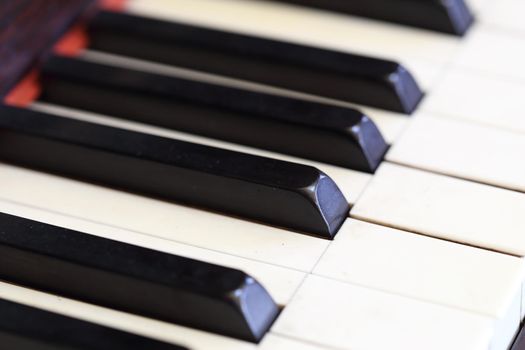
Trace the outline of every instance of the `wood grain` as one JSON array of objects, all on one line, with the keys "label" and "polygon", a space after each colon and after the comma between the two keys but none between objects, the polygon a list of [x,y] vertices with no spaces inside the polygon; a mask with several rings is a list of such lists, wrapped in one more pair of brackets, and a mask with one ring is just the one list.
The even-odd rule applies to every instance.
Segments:
[{"label": "wood grain", "polygon": [[9,91],[20,79],[26,73],[32,68],[39,58],[43,55],[52,47],[54,43],[95,0],[3,0],[0,4],[0,97],[5,96]]}]

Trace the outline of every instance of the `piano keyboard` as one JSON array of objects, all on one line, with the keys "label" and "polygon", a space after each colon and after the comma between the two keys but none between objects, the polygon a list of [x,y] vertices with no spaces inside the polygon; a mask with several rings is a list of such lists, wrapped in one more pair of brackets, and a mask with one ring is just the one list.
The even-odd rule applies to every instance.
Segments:
[{"label": "piano keyboard", "polygon": [[[5,96],[0,112],[0,348],[16,349],[79,349],[378,350],[382,349],[525,350],[525,263],[525,162],[525,122],[521,116],[525,86],[525,30],[521,0],[470,0],[467,8],[462,1],[359,0],[145,0],[105,1],[103,11],[85,1],[68,2],[53,0],[48,13],[86,10],[82,22],[89,40],[72,44],[51,30],[69,28],[73,20],[51,23],[36,35],[61,41],[51,53],[39,40],[39,61],[25,80],[13,73],[35,58],[13,59],[9,38],[28,1],[0,4],[0,58],[10,70],[0,68],[0,93]],[[17,40],[31,41],[24,30]]]}]

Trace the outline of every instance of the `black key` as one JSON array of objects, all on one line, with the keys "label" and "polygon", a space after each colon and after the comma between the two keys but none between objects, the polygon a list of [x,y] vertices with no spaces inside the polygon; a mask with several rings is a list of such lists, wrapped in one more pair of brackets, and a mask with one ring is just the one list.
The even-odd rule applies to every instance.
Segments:
[{"label": "black key", "polygon": [[280,310],[265,289],[251,277],[240,271],[127,244],[0,213],[0,278],[11,282],[86,302],[162,320],[254,342],[259,341],[269,328]]},{"label": "black key", "polygon": [[96,16],[90,24],[91,47],[98,50],[213,73],[341,100],[348,101],[410,114],[415,109],[422,97],[422,93],[412,76],[404,67],[394,62],[312,47],[232,33],[118,13],[102,12]]},{"label": "black key", "polygon": [[9,162],[129,191],[219,211],[328,238],[333,237],[346,217],[349,209],[347,202],[335,183],[325,174],[313,167],[261,157],[89,123],[18,108],[3,106],[0,110],[0,159]]},{"label": "black key", "polygon": [[470,10],[463,0],[348,0],[271,0],[313,7],[348,14],[360,16],[402,24],[461,36],[466,33],[474,22],[474,18]]},{"label": "black key", "polygon": [[525,350],[525,328],[523,325],[522,327],[514,342],[514,343],[511,348],[511,350]]},{"label": "black key", "polygon": [[42,70],[44,94],[41,99],[53,103],[119,117],[210,137],[316,160],[362,171],[374,172],[380,163],[387,149],[385,141],[373,122],[357,110],[253,92],[216,85],[98,64],[76,59],[54,57],[47,61]]},{"label": "black key", "polygon": [[11,350],[57,350],[61,349],[76,350],[116,350],[120,349],[133,350],[186,350],[182,347],[168,344],[98,325],[12,302],[0,299],[0,342],[2,349]]}]

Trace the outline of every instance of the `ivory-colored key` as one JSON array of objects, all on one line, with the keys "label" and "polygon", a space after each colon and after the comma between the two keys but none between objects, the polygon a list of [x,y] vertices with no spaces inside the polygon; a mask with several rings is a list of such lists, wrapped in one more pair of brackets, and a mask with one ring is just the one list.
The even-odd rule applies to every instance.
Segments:
[{"label": "ivory-colored key", "polygon": [[412,120],[408,127],[387,154],[386,159],[392,162],[488,184],[519,191],[525,192],[525,162],[520,161],[525,152],[525,139],[524,134],[460,120],[433,116],[428,114],[420,114]]},{"label": "ivory-colored key", "polygon": [[378,170],[372,181],[351,211],[351,217],[420,233],[426,235],[520,256],[525,256],[525,241],[522,236],[525,231],[525,194],[405,167],[385,162]]},{"label": "ivory-colored key", "polygon": [[521,0],[499,0],[497,1],[491,1],[489,5],[486,6],[486,8],[481,14],[480,18],[482,22],[496,29],[500,29],[507,30],[521,36],[525,36],[525,23],[523,20],[523,13],[525,13],[525,3]]},{"label": "ivory-colored key", "polygon": [[421,111],[429,112],[449,117],[485,124],[491,127],[498,127],[518,132],[525,133],[525,119],[522,115],[525,108],[525,102],[523,98],[523,83],[519,80],[499,77],[495,74],[456,68],[451,68],[445,72],[443,78],[427,96],[421,106]]},{"label": "ivory-colored key", "polygon": [[483,10],[487,7],[487,3],[491,2],[487,0],[466,0],[467,5],[471,7],[476,16],[483,12]]},{"label": "ivory-colored key", "polygon": [[344,225],[321,259],[314,270],[314,274],[405,296],[414,299],[426,301],[472,312],[491,317],[495,323],[495,330],[493,344],[505,348],[511,341],[520,325],[521,284],[525,275],[525,264],[523,259],[507,255],[445,241],[360,221],[349,219]]},{"label": "ivory-colored key", "polygon": [[466,69],[472,69],[481,72],[489,72],[501,76],[501,77],[525,79],[525,66],[522,64],[525,60],[525,36],[515,35],[509,35],[504,31],[494,30],[485,25],[480,25],[466,38],[460,53],[455,62],[457,66]]},{"label": "ivory-colored key", "polygon": [[284,310],[272,329],[275,333],[318,343],[335,348],[352,350],[356,349],[371,350],[389,349],[396,350],[417,349],[434,350],[487,350],[489,346],[493,323],[490,318],[480,315],[362,287],[315,276],[309,276],[292,301]]},{"label": "ivory-colored key", "polygon": [[263,350],[328,350],[330,349],[311,343],[303,342],[296,340],[290,339],[283,336],[278,335],[269,333],[264,338],[259,345],[258,349]]}]

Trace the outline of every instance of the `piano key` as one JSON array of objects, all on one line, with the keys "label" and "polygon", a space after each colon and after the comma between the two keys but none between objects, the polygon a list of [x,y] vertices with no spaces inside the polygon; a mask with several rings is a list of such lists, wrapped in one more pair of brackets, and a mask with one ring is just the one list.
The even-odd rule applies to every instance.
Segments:
[{"label": "piano key", "polygon": [[488,74],[455,68],[451,68],[447,72],[440,83],[436,85],[431,94],[425,99],[425,103],[421,106],[421,110],[437,114],[485,124],[489,126],[498,127],[525,133],[525,120],[521,116],[525,103],[522,98],[523,90],[523,83],[519,80],[499,78],[493,74]]},{"label": "piano key", "polygon": [[109,12],[100,12],[89,24],[90,47],[97,50],[154,61],[281,87],[406,113],[412,113],[422,98],[422,92],[411,74],[401,65],[395,62],[303,45],[228,32],[126,14]]},{"label": "piano key", "polygon": [[278,307],[264,288],[250,276],[240,271],[102,238],[6,214],[0,214],[0,224],[2,231],[0,237],[1,265],[0,274],[4,280],[92,303],[242,339],[257,342],[262,338],[278,314]]},{"label": "piano key", "polygon": [[291,350],[289,349],[298,350],[329,350],[329,349],[313,343],[300,341],[297,339],[289,339],[285,337],[269,333],[265,337],[260,344],[259,347],[262,350]]},{"label": "piano key", "polygon": [[525,243],[522,238],[525,227],[525,219],[522,214],[525,209],[525,194],[422,171],[384,162],[369,185],[351,211],[351,216],[358,219],[419,233],[425,235],[519,256],[525,256]]},{"label": "piano key", "polygon": [[525,149],[525,137],[520,133],[495,128],[452,119],[422,114],[412,120],[407,129],[387,154],[387,159],[392,162],[444,174],[510,189],[525,192],[525,163],[516,160],[521,158]]},{"label": "piano key", "polygon": [[[264,1],[226,0],[219,1],[213,0],[128,0],[126,9],[129,13],[231,31],[331,49],[338,51],[358,53],[400,62],[408,67],[417,78],[426,75],[414,68],[419,68],[419,64],[413,67],[411,62],[422,63],[433,63],[432,68],[425,64],[425,68],[441,69],[444,63],[450,62],[463,42],[452,36],[364,19],[274,2]],[[422,85],[427,89],[428,85]]]},{"label": "piano key", "polygon": [[495,325],[494,339],[501,343],[506,350],[520,325],[521,291],[521,284],[525,276],[525,267],[523,259],[466,246],[354,220],[348,220],[315,268],[315,274],[416,299],[452,307],[492,317]]},{"label": "piano key", "polygon": [[490,0],[467,0],[467,3],[471,9],[472,9],[476,16],[478,16],[483,13],[483,12],[488,6],[489,3],[491,3]]},{"label": "piano key", "polygon": [[525,25],[523,22],[523,14],[525,10],[525,4],[520,0],[501,0],[496,2],[495,1],[491,2],[481,14],[481,18],[484,23],[496,29],[502,29],[511,31],[519,35],[525,35]]},{"label": "piano key", "polygon": [[3,300],[0,300],[0,312],[2,316],[0,320],[0,340],[4,348],[18,349],[50,350],[59,348],[92,350],[127,349],[185,350],[185,348],[155,341],[132,334],[118,331],[86,322]]},{"label": "piano key", "polygon": [[42,73],[44,90],[42,99],[48,102],[115,116],[187,132],[316,160],[366,172],[374,172],[388,148],[382,136],[373,122],[358,110],[350,109],[298,100],[154,74],[81,60],[54,56],[43,65]]},{"label": "piano key", "polygon": [[525,79],[525,67],[523,63],[525,60],[525,37],[517,35],[507,35],[503,32],[495,30],[491,30],[486,26],[479,26],[465,41],[465,46],[460,52],[456,60],[457,66],[463,69],[470,69],[493,74],[503,78],[518,79],[522,80]]},{"label": "piano key", "polygon": [[[80,56],[81,59],[91,62],[100,64],[125,67],[129,69],[170,76],[183,79],[194,80],[212,84],[222,85],[234,88],[297,99],[309,101],[316,103],[328,104],[346,108],[357,109],[361,111],[374,121],[387,143],[391,144],[396,139],[410,119],[403,114],[364,106],[318,96],[301,93],[296,91],[281,89],[265,85],[258,84],[190,70],[151,62],[147,61],[90,50],[86,50]],[[345,193],[348,199],[349,194]],[[427,77],[429,80],[434,78]],[[300,162],[304,163],[305,159]]]},{"label": "piano key", "polygon": [[56,176],[20,168],[0,163],[0,198],[6,201],[100,224],[178,243],[211,250],[216,252],[307,272],[311,270],[327,246],[329,241],[293,232],[175,204]]},{"label": "piano key", "polygon": [[[324,172],[336,182],[349,203],[355,202],[370,180],[372,176],[371,174],[356,171],[349,169],[309,160],[258,149],[194,135],[138,123],[123,120],[79,110],[39,102],[32,104],[31,108],[35,110],[44,112],[68,118],[135,131],[188,142],[201,144],[214,147],[271,158],[308,165],[315,167]],[[402,124],[395,121],[388,121],[393,124],[392,130],[396,127],[400,128]],[[409,119],[403,117],[404,121]],[[386,118],[391,117],[387,115]]]},{"label": "piano key", "polygon": [[286,305],[289,301],[304,278],[305,273],[292,269],[280,267],[273,264],[260,262],[208,249],[204,249],[189,245],[154,237],[150,235],[139,233],[133,231],[121,229],[108,225],[99,224],[86,220],[54,213],[47,210],[17,204],[0,199],[0,212],[20,217],[93,235],[99,237],[121,242],[170,254],[182,256],[188,258],[243,271],[261,283],[278,305]]},{"label": "piano key", "polygon": [[316,276],[309,276],[292,301],[283,311],[272,329],[273,333],[314,342],[322,345],[339,349],[391,349],[396,350],[415,349],[488,350],[492,331],[492,323],[490,318],[477,314],[411,299],[400,296]]},{"label": "piano key", "polygon": [[395,23],[428,29],[450,34],[461,35],[465,34],[472,24],[474,19],[468,7],[463,0],[455,0],[444,3],[440,1],[430,0],[425,1],[387,0],[364,1],[327,0],[277,0],[304,6],[310,6],[316,8],[375,19],[389,21]]},{"label": "piano key", "polygon": [[[0,109],[3,144],[0,154],[1,159],[9,162],[136,192],[220,211],[330,238],[336,233],[348,211],[348,204],[334,182],[316,168],[214,148],[68,119],[25,109],[4,106]],[[54,157],[57,151],[60,159]]]}]

